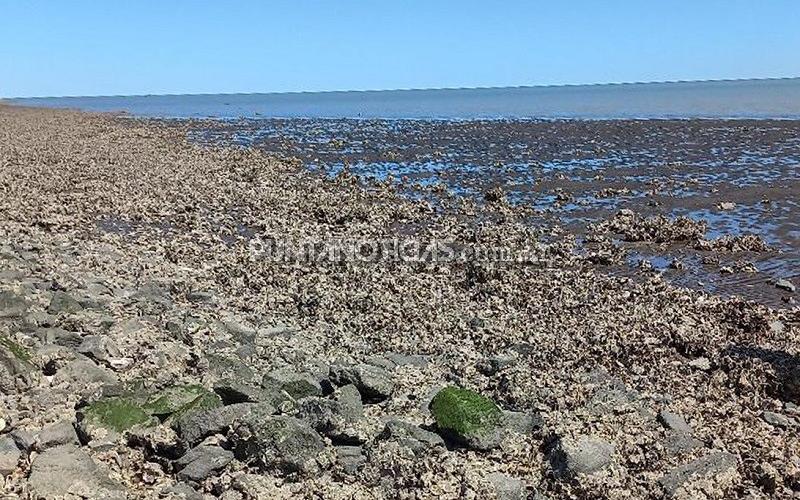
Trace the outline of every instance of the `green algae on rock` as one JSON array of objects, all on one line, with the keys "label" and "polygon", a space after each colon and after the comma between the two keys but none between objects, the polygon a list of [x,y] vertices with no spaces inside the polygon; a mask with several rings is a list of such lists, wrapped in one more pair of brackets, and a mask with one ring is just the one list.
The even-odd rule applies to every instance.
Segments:
[{"label": "green algae on rock", "polygon": [[199,395],[193,400],[186,404],[170,415],[166,422],[172,425],[178,425],[182,419],[199,411],[214,409],[222,406],[223,404],[221,399],[217,394],[204,389],[203,393]]},{"label": "green algae on rock", "polygon": [[452,386],[448,386],[439,391],[431,401],[430,408],[438,427],[445,435],[471,447],[479,449],[490,449],[499,444],[502,413],[499,407],[491,400],[473,391]]},{"label": "green algae on rock", "polygon": [[105,428],[119,432],[125,431],[136,425],[147,424],[151,419],[151,415],[135,402],[127,398],[121,397],[113,397],[100,400],[85,407],[81,412],[83,421],[91,425]]},{"label": "green algae on rock", "polygon": [[176,413],[200,397],[209,395],[210,391],[199,385],[181,385],[177,386],[170,386],[158,392],[143,405],[143,408],[153,415],[164,417]]}]

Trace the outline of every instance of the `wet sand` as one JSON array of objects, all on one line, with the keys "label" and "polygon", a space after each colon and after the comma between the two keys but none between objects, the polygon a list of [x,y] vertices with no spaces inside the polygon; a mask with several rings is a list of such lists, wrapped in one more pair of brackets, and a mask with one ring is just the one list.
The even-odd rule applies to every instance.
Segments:
[{"label": "wet sand", "polygon": [[[738,295],[776,307],[792,306],[791,297],[773,285],[778,279],[788,279],[799,285],[800,229],[800,122],[786,120],[504,121],[254,120],[196,123],[191,136],[202,142],[245,145],[302,159],[309,168],[334,174],[347,165],[350,171],[366,179],[384,180],[391,175],[410,196],[428,196],[435,203],[442,190],[429,191],[431,187],[440,185],[448,192],[481,202],[486,192],[500,186],[510,203],[533,210],[531,224],[559,225],[577,236],[579,245],[583,245],[588,225],[604,220],[624,208],[646,216],[688,217],[708,223],[707,239],[752,234],[760,236],[772,247],[769,251],[724,253],[711,256],[682,245],[625,244],[625,262],[614,262],[614,272],[636,276],[644,259],[647,273],[654,269],[676,284],[729,296]],[[669,266],[676,259],[680,261],[680,269]]]},{"label": "wet sand", "polygon": [[[612,264],[619,247],[662,245],[690,250],[705,241],[697,222],[641,217],[650,204],[615,206],[583,232],[572,232],[556,211],[506,201],[514,195],[476,187],[474,197],[447,196],[446,189],[367,181],[348,172],[332,173],[255,149],[203,147],[194,142],[203,123],[142,121],[64,111],[0,107],[0,300],[1,440],[22,447],[3,470],[5,492],[23,496],[49,487],[41,429],[62,421],[81,430],[61,467],[99,463],[83,476],[119,497],[156,498],[188,489],[214,498],[536,498],[655,498],[668,494],[678,498],[790,498],[800,490],[800,378],[800,317],[797,307],[778,309],[756,302],[677,287],[652,270],[620,277]],[[318,448],[278,452],[271,437],[244,432],[256,417],[246,412],[212,431],[203,443],[224,461],[191,480],[176,458],[196,443],[170,418],[108,436],[86,426],[87,407],[114,397],[145,397],[186,386],[203,388],[229,408],[231,393],[260,406],[264,426],[286,421]],[[253,242],[387,241],[409,239],[446,242],[461,249],[493,249],[522,259],[404,260],[270,260]],[[466,388],[490,398],[503,411],[491,446],[453,439],[428,403],[446,384]],[[320,391],[315,395],[282,392],[281,405],[257,400],[276,378],[276,370]],[[346,386],[363,399],[344,428],[325,420],[323,408],[340,408]],[[648,124],[566,124],[577,129],[607,126],[610,138],[648,137]],[[794,140],[793,123],[752,134],[770,144]],[[578,176],[589,191],[587,168],[561,172],[544,168],[555,188],[570,185],[559,173]],[[554,124],[540,124],[551,132],[552,154],[561,150],[563,130]],[[697,134],[697,124],[664,123],[676,135]],[[732,146],[748,137],[744,130],[724,134]],[[31,448],[17,444],[21,432],[39,440]],[[608,146],[580,154],[587,161]],[[694,185],[663,187],[674,194]],[[734,243],[756,247],[758,242],[742,239]],[[232,370],[241,385],[231,389]],[[294,468],[296,455],[308,460]]]}]

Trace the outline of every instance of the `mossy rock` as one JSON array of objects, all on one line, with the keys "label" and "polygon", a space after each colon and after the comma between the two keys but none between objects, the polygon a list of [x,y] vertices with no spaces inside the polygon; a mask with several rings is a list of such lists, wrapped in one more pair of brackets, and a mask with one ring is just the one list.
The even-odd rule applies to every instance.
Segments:
[{"label": "mossy rock", "polygon": [[135,402],[129,399],[122,397],[113,397],[100,400],[88,406],[81,410],[84,421],[88,424],[120,432],[127,430],[136,425],[147,424],[151,422],[151,415]]},{"label": "mossy rock", "polygon": [[491,400],[471,390],[450,386],[439,391],[431,401],[430,408],[439,430],[447,437],[472,447],[480,449],[489,449],[495,447],[500,442],[500,428],[502,420],[502,410]]},{"label": "mossy rock", "polygon": [[175,413],[193,402],[200,397],[211,394],[208,390],[199,385],[182,385],[168,387],[162,390],[149,399],[143,408],[153,415],[161,417],[165,417]]},{"label": "mossy rock", "polygon": [[31,359],[31,355],[29,351],[23,346],[11,339],[5,336],[0,336],[0,345],[8,349],[18,360],[26,363],[30,363]]}]

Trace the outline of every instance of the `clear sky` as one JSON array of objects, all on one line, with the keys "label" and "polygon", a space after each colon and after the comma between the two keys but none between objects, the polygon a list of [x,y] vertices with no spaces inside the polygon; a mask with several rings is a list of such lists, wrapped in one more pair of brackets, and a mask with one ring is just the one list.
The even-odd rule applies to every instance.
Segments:
[{"label": "clear sky", "polygon": [[37,96],[247,92],[462,87],[800,76],[800,0],[498,0],[317,0],[139,0],[133,1],[111,0],[0,0],[0,96]]}]

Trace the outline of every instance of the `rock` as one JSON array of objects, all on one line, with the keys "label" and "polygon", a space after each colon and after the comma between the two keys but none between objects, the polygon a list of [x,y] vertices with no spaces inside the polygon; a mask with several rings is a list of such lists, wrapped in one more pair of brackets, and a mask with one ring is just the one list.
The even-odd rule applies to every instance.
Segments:
[{"label": "rock", "polygon": [[218,394],[225,405],[240,403],[268,403],[274,406],[278,407],[284,402],[290,400],[288,396],[273,390],[231,380],[218,381],[214,386],[214,391]]},{"label": "rock", "polygon": [[29,432],[23,429],[17,429],[13,431],[8,435],[15,441],[16,445],[21,451],[25,453],[29,453],[33,448],[35,444],[35,436]]},{"label": "rock", "polygon": [[[141,425],[132,427],[126,431],[128,446],[143,448],[149,456],[158,455],[156,456],[175,458],[179,457],[189,448],[179,441],[176,431],[170,427],[165,425],[158,425],[148,426]],[[100,446],[104,448],[109,439],[100,441]],[[98,447],[92,443],[88,444],[94,448]]]},{"label": "rock", "polygon": [[53,295],[47,310],[48,313],[53,315],[66,314],[74,314],[83,310],[84,308],[75,298],[63,291],[56,291]]},{"label": "rock", "polygon": [[187,300],[194,303],[214,303],[215,299],[213,292],[205,291],[191,291],[186,296]]},{"label": "rock", "polygon": [[111,371],[103,367],[98,366],[93,362],[85,358],[83,359],[75,359],[57,371],[54,380],[55,383],[66,383],[76,389],[93,385],[114,384],[118,382],[117,376]]},{"label": "rock", "polygon": [[800,426],[800,422],[793,418],[777,413],[769,411],[765,411],[762,413],[762,417],[766,422],[775,427],[786,429],[798,427]]},{"label": "rock", "polygon": [[703,480],[721,483],[726,483],[736,475],[737,460],[735,455],[725,452],[715,452],[675,468],[658,481],[667,496],[676,496],[683,491],[690,495],[688,489],[695,480]]},{"label": "rock", "polygon": [[338,389],[333,393],[333,399],[319,398],[306,398],[299,402],[297,416],[317,431],[329,437],[332,441],[342,444],[361,444],[363,440],[359,431],[352,426],[363,417],[363,407],[360,394],[352,384]]},{"label": "rock", "polygon": [[[239,403],[195,412],[182,418],[176,422],[176,427],[179,437],[190,446],[194,446],[205,438],[215,434],[224,434],[236,420],[257,406],[255,403]],[[269,403],[262,403],[262,405],[269,405]]]},{"label": "rock", "polygon": [[28,309],[28,303],[26,299],[10,291],[4,290],[0,292],[0,318],[20,318],[24,316]]},{"label": "rock", "polygon": [[668,450],[674,453],[678,453],[697,448],[703,444],[692,437],[692,429],[682,416],[666,411],[661,411],[658,415],[657,419],[666,429],[665,435],[666,439],[665,445]]},{"label": "rock", "polygon": [[230,451],[214,445],[200,445],[190,450],[179,459],[173,463],[178,471],[177,478],[182,481],[190,481],[199,482],[204,480],[216,472],[219,471],[229,464],[234,458],[234,454]]},{"label": "rock", "polygon": [[469,447],[482,450],[487,450],[498,446],[502,437],[501,430],[502,412],[493,401],[471,390],[450,386],[442,389],[436,394],[430,404],[430,408],[438,428],[445,436]]},{"label": "rock", "polygon": [[319,434],[306,424],[296,418],[284,416],[274,416],[267,412],[254,409],[246,414],[235,423],[230,433],[229,438],[234,447],[235,456],[243,462],[255,465],[263,469],[275,469],[288,474],[293,473],[310,474],[317,470],[316,456],[324,449],[324,443]]},{"label": "rock", "polygon": [[23,455],[14,440],[8,436],[0,436],[0,477],[9,475],[16,470],[19,460]]},{"label": "rock", "polygon": [[658,421],[664,425],[664,427],[670,431],[686,434],[691,434],[692,430],[684,418],[677,414],[666,411],[661,411],[657,416]]},{"label": "rock", "polygon": [[574,439],[562,437],[558,439],[555,445],[550,451],[549,458],[551,464],[556,475],[562,477],[572,477],[582,474],[590,474],[603,469],[611,464],[615,446],[601,439],[588,436],[580,436]]},{"label": "rock", "polygon": [[338,446],[334,449],[336,450],[337,464],[345,474],[354,474],[366,464],[366,458],[361,447],[357,446]]},{"label": "rock", "polygon": [[76,351],[104,364],[110,364],[111,361],[122,356],[121,352],[112,339],[106,336],[91,335],[84,338],[79,346],[77,347]]},{"label": "rock", "polygon": [[42,451],[57,446],[69,444],[78,445],[80,444],[78,437],[72,422],[66,421],[62,421],[48,426],[38,433],[35,442],[35,450]]},{"label": "rock", "polygon": [[796,291],[796,287],[793,283],[788,280],[784,279],[780,279],[776,281],[775,286],[780,289],[793,293]]},{"label": "rock", "polygon": [[498,472],[487,474],[486,478],[493,487],[497,500],[523,500],[527,498],[526,488],[524,483],[520,479]]},{"label": "rock", "polygon": [[77,348],[83,343],[83,338],[78,332],[72,332],[58,328],[39,328],[34,335],[44,344],[53,344],[73,349]]},{"label": "rock", "polygon": [[394,383],[389,373],[385,369],[375,366],[367,364],[361,364],[354,366],[348,366],[335,365],[331,366],[330,373],[331,380],[337,385],[341,386],[351,384],[357,388],[361,395],[363,400],[369,402],[379,402],[388,399],[391,395],[394,388]]},{"label": "rock", "polygon": [[18,390],[23,390],[34,384],[38,378],[39,373],[30,361],[31,357],[27,349],[6,337],[0,336],[0,393],[9,394]]},{"label": "rock", "polygon": [[283,368],[267,373],[262,380],[262,387],[276,391],[284,391],[294,399],[301,399],[306,397],[321,396],[323,392],[321,385],[312,375],[308,373],[296,372],[290,368]]},{"label": "rock", "polygon": [[524,435],[529,435],[541,430],[544,424],[542,417],[538,413],[530,412],[520,412],[504,410],[501,424],[505,430]]},{"label": "rock", "polygon": [[417,453],[423,452],[429,448],[434,447],[445,447],[444,440],[438,435],[432,432],[427,431],[415,425],[398,420],[391,420],[386,423],[384,431],[380,434],[379,439],[395,441]]},{"label": "rock", "polygon": [[73,445],[65,445],[48,449],[33,460],[28,483],[32,498],[39,499],[70,498],[86,498],[110,500],[122,500],[128,497],[126,492],[120,484],[108,477],[85,452]]}]

